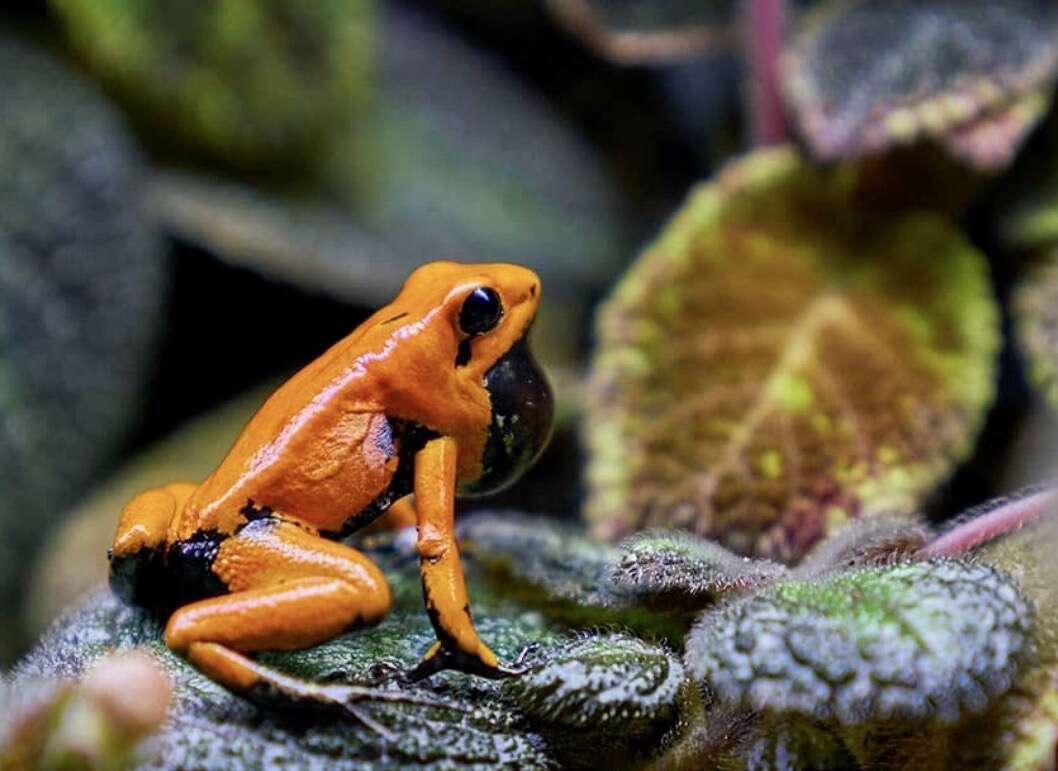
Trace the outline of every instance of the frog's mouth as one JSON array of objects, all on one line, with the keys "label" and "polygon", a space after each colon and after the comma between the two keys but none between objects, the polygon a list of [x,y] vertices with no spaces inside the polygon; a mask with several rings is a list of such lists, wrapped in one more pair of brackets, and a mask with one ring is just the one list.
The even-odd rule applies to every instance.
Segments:
[{"label": "frog's mouth", "polygon": [[526,332],[485,374],[484,383],[491,400],[491,419],[483,460],[483,474],[465,486],[463,492],[473,494],[494,492],[513,483],[536,461],[550,439],[554,415],[554,401],[550,384],[529,349]]}]

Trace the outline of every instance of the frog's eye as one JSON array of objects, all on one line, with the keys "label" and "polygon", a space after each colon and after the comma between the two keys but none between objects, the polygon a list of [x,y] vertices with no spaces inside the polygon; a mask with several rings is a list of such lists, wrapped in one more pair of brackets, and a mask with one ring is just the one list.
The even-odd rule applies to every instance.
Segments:
[{"label": "frog's eye", "polygon": [[501,299],[496,291],[487,287],[478,287],[469,294],[464,302],[459,315],[459,327],[466,334],[472,336],[483,334],[493,329],[498,323],[503,313],[503,309]]}]

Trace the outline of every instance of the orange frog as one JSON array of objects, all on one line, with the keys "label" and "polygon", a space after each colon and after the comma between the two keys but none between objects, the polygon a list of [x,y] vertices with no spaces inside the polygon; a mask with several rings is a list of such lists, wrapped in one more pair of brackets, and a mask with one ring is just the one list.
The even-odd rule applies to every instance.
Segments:
[{"label": "orange frog", "polygon": [[123,510],[110,553],[110,585],[121,598],[171,613],[164,634],[166,644],[215,680],[239,690],[283,684],[248,655],[256,651],[300,649],[329,639],[354,624],[376,621],[388,611],[392,600],[385,577],[367,557],[338,540],[390,510],[416,525],[425,605],[438,639],[408,676],[414,680],[448,668],[496,678],[520,673],[518,668],[503,665],[478,635],[471,618],[454,530],[454,496],[495,491],[516,479],[540,454],[552,430],[553,402],[549,385],[528,350],[526,337],[540,301],[540,281],[532,271],[512,264],[425,264],[410,275],[398,297],[280,387],[249,422],[221,464],[201,484],[175,483],[139,494]]}]

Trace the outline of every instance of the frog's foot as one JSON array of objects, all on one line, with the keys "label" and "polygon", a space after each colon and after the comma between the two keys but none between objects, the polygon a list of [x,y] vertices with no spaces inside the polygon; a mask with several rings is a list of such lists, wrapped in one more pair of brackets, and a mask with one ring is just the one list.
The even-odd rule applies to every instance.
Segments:
[{"label": "frog's foot", "polygon": [[535,643],[525,647],[510,666],[500,664],[493,653],[483,646],[482,654],[474,655],[458,649],[446,649],[438,642],[432,646],[423,659],[415,668],[403,675],[405,682],[416,682],[443,670],[453,670],[491,679],[503,679],[522,676],[531,668],[524,666],[525,657],[538,647]]},{"label": "frog's foot", "polygon": [[361,702],[396,703],[463,711],[462,707],[456,704],[424,695],[375,687],[340,683],[307,681],[275,670],[223,645],[212,643],[193,643],[187,652],[192,661],[212,678],[246,694],[253,701],[271,706],[310,708],[341,711],[353,717],[388,741],[396,741],[396,735],[377,722],[360,706]]}]

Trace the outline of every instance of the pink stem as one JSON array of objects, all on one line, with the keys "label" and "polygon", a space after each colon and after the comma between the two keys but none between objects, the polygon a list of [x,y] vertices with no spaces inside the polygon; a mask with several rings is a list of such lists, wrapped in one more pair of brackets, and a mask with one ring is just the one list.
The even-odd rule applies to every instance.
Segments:
[{"label": "pink stem", "polygon": [[743,11],[748,53],[749,85],[749,111],[754,146],[777,144],[787,141],[788,135],[779,80],[779,61],[783,47],[787,8],[786,0],[743,0]]},{"label": "pink stem", "polygon": [[919,556],[927,558],[958,555],[966,552],[1001,535],[1011,532],[1035,521],[1049,513],[1058,513],[1058,487],[1049,487],[1030,495],[1012,500],[957,526],[919,550]]}]

